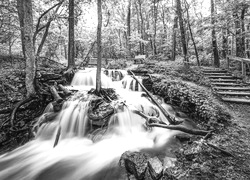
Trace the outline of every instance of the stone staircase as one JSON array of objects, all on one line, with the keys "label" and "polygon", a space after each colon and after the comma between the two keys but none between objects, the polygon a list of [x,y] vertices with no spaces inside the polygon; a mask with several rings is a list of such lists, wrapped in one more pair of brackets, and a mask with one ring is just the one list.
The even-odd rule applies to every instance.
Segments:
[{"label": "stone staircase", "polygon": [[221,69],[217,68],[204,68],[203,71],[204,75],[210,79],[212,87],[217,94],[221,96],[222,100],[226,102],[250,104],[250,86],[247,84],[243,82],[242,78],[239,78],[234,76],[226,70]]}]

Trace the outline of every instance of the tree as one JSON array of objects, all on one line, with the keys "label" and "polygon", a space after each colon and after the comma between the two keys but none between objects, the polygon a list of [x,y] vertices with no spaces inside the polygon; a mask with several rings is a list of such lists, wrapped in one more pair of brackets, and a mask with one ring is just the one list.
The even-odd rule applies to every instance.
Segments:
[{"label": "tree", "polygon": [[131,56],[131,46],[130,42],[131,30],[131,0],[129,0],[128,4],[127,19],[127,46],[129,53],[128,52],[130,58]]},{"label": "tree", "polygon": [[[49,32],[49,29],[53,20],[55,19],[55,16],[62,4],[64,0],[62,0],[60,1],[42,13],[38,19],[35,30],[33,37],[33,41],[34,47],[36,46],[36,42],[38,34],[43,30],[44,30],[41,41],[38,47],[36,52],[36,56],[39,56],[42,51],[43,47]],[[54,9],[55,7],[56,9],[50,17],[49,17],[47,22],[43,25],[41,25],[42,18],[47,19],[47,14]]]},{"label": "tree", "polygon": [[158,4],[159,6],[158,0],[156,3],[156,0],[153,0],[153,12],[154,26],[153,41],[152,45],[153,53],[155,56],[157,53],[156,41],[157,31],[157,25],[158,9]]},{"label": "tree", "polygon": [[35,50],[34,48],[32,38],[33,40],[33,23],[32,4],[32,0],[17,0],[17,2],[18,6],[17,6],[19,14],[22,16],[20,18],[19,16],[21,29],[22,29],[22,24],[23,26],[23,31],[21,30],[21,33],[23,33],[22,43],[24,46],[26,58],[26,77],[25,82],[27,93],[27,98],[36,94],[35,87],[36,66],[35,59]]},{"label": "tree", "polygon": [[216,67],[220,67],[220,63],[218,51],[216,36],[215,27],[215,13],[214,2],[215,1],[211,0],[211,16],[212,32],[212,44],[214,59],[214,66]]},{"label": "tree", "polygon": [[101,69],[102,53],[102,0],[97,0],[97,8],[98,18],[97,35],[97,65],[96,82],[96,90],[97,94],[100,94],[101,88]]},{"label": "tree", "polygon": [[175,61],[176,55],[176,33],[178,26],[178,18],[177,14],[174,18],[174,22],[172,36],[172,53],[171,57],[172,61]]},{"label": "tree", "polygon": [[185,0],[185,5],[187,16],[187,22],[188,28],[190,32],[191,39],[193,43],[194,48],[197,61],[197,65],[200,66],[200,64],[198,52],[196,46],[195,39],[194,41],[193,33],[191,27],[189,15],[189,9],[187,1]]},{"label": "tree", "polygon": [[74,59],[75,55],[74,54],[74,0],[69,0],[69,18],[68,16],[69,25],[68,42],[68,69],[72,69],[75,65],[75,61]]},{"label": "tree", "polygon": [[236,56],[239,57],[244,57],[245,55],[245,25],[244,21],[246,12],[248,8],[248,4],[242,3],[237,3],[233,9],[233,15],[235,26],[236,45]]},{"label": "tree", "polygon": [[19,20],[20,26],[21,35],[22,49],[23,55],[25,59],[26,57],[25,50],[25,46],[24,41],[25,43],[24,38],[24,8],[21,0],[17,0],[17,7]]},{"label": "tree", "polygon": [[180,29],[181,35],[181,39],[183,52],[184,58],[184,64],[186,65],[187,62],[189,62],[187,55],[187,48],[186,39],[184,26],[183,22],[182,13],[181,1],[180,0],[176,0],[177,14],[178,14],[179,22]]}]

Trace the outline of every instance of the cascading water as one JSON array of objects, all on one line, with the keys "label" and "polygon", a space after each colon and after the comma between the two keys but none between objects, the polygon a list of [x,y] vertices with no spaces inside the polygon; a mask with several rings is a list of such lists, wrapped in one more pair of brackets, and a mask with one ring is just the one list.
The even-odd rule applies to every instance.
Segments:
[{"label": "cascading water", "polygon": [[[124,179],[118,168],[118,162],[121,154],[128,150],[135,151],[139,151],[143,149],[150,149],[152,150],[161,148],[163,152],[166,152],[168,140],[178,132],[159,128],[154,128],[148,132],[145,127],[145,119],[131,111],[135,109],[142,111],[148,115],[156,115],[159,110],[146,98],[142,96],[142,92],[127,90],[132,86],[135,91],[135,84],[129,76],[124,77],[122,86],[122,81],[116,82],[112,82],[106,75],[102,74],[102,86],[115,88],[120,97],[119,101],[127,103],[120,111],[110,117],[108,127],[101,134],[97,132],[95,136],[88,134],[91,130],[87,113],[88,113],[89,103],[92,97],[86,91],[95,86],[95,75],[96,71],[93,69],[88,69],[76,73],[71,85],[76,88],[82,89],[76,93],[66,102],[65,102],[61,111],[51,123],[42,123],[37,130],[36,138],[23,146],[9,153],[2,155],[0,159],[0,179],[3,180],[62,180],[111,179]],[[50,103],[44,112],[46,113],[38,119],[37,124],[42,122],[45,115],[53,113]],[[53,147],[59,127],[61,129],[61,133],[58,145]],[[165,117],[160,113],[159,119],[166,121]],[[82,86],[86,88],[78,88]]]}]

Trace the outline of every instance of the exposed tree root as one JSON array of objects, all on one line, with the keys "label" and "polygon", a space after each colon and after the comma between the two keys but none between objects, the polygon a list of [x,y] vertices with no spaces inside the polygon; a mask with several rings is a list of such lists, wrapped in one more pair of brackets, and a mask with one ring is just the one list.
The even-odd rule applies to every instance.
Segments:
[{"label": "exposed tree root", "polygon": [[29,102],[36,97],[30,96],[28,97],[27,98],[23,100],[18,102],[15,106],[11,114],[10,122],[12,127],[14,127],[14,122],[16,115],[16,111],[17,113],[18,108],[24,104],[28,103]]}]

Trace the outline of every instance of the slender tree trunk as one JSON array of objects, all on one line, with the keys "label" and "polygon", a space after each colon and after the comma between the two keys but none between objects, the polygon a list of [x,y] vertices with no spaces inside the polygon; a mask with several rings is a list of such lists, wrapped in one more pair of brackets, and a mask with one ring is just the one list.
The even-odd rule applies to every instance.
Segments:
[{"label": "slender tree trunk", "polygon": [[68,69],[71,68],[73,68],[75,66],[74,53],[74,0],[69,0],[69,16],[68,18],[69,24],[68,47]]},{"label": "slender tree trunk", "polygon": [[[142,11],[142,6],[141,8],[142,4],[141,0],[138,0],[139,8],[139,13],[141,21],[141,29],[140,27],[141,31],[141,39],[144,40],[144,33],[145,35],[144,30],[145,30],[144,25],[144,21]],[[141,43],[141,50],[140,54],[144,54],[144,47],[145,49],[144,43]]]},{"label": "slender tree trunk", "polygon": [[241,51],[242,57],[245,57],[245,19],[244,21],[245,17],[245,14],[247,10],[248,7],[246,6],[245,8],[244,6],[241,12]]},{"label": "slender tree trunk", "polygon": [[234,47],[235,43],[235,37],[233,34],[231,37],[231,55],[236,55],[235,50],[235,45]]},{"label": "slender tree trunk", "polygon": [[[162,37],[162,45],[166,43],[165,42],[169,41],[168,40],[167,33],[167,29],[165,19],[165,11],[164,13],[165,9],[164,8],[166,7],[162,6],[162,20],[163,30],[164,34],[163,32],[164,35]],[[162,52],[164,48],[162,46]]]},{"label": "slender tree trunk", "polygon": [[233,16],[235,19],[234,18],[235,28],[236,44],[236,55],[237,57],[241,57],[241,44],[240,31],[241,31],[240,27],[240,23],[239,19],[238,14],[237,12],[234,12]]},{"label": "slender tree trunk", "polygon": [[197,65],[200,66],[199,56],[198,53],[195,41],[193,35],[193,33],[191,27],[189,15],[189,10],[187,6],[187,1],[185,0],[186,5],[185,3],[185,5],[187,14],[187,22],[188,28],[190,32],[191,39],[193,43],[194,48],[197,61]]},{"label": "slender tree trunk", "polygon": [[35,50],[33,44],[33,23],[32,4],[32,0],[17,0],[18,6],[18,10],[19,12],[23,11],[23,16],[19,17],[19,19],[24,19],[20,21],[20,24],[24,23],[23,24],[23,41],[25,51],[26,59],[26,77],[25,82],[27,93],[27,97],[29,97],[36,94],[35,87],[36,64],[35,61]]},{"label": "slender tree trunk", "polygon": [[214,61],[214,66],[216,67],[220,67],[220,63],[218,51],[216,36],[215,27],[215,16],[214,18],[215,13],[214,2],[215,1],[211,0],[211,16],[212,32],[212,45],[213,49]]},{"label": "slender tree trunk", "polygon": [[[246,52],[247,58],[250,58],[250,54],[249,49],[250,48],[249,45],[249,38],[247,38],[246,41]],[[247,31],[249,31],[250,29],[250,24],[248,23],[247,27]]]},{"label": "slender tree trunk", "polygon": [[[140,18],[139,9],[137,3],[137,1],[135,1],[135,5],[137,16],[137,26],[138,34],[142,33],[141,32]],[[142,51],[142,44],[143,43],[139,42],[139,46],[140,54]]]},{"label": "slender tree trunk", "polygon": [[131,30],[131,0],[129,0],[128,8],[127,17],[127,47],[129,52],[128,53],[130,58],[131,56],[131,46],[130,42]]},{"label": "slender tree trunk", "polygon": [[174,19],[173,31],[172,38],[172,61],[175,61],[176,55],[176,43],[177,45],[176,40],[176,33],[178,26],[178,16],[176,15]]},{"label": "slender tree trunk", "polygon": [[102,52],[102,39],[101,35],[102,31],[102,0],[97,0],[97,5],[98,19],[97,36],[97,66],[96,83],[96,90],[97,94],[100,94],[101,88],[101,68]]},{"label": "slender tree trunk", "polygon": [[[149,31],[150,27],[150,23],[149,18],[150,20],[149,14],[146,14],[145,25],[145,27],[144,34],[145,32],[144,39],[147,40],[149,39],[149,34],[145,31]],[[145,54],[148,58],[149,54],[149,46],[147,43],[145,46]]]},{"label": "slender tree trunk", "polygon": [[25,49],[24,38],[24,8],[21,0],[17,0],[17,7],[19,20],[21,33],[21,34],[22,50],[24,58],[26,59]]},{"label": "slender tree trunk", "polygon": [[153,43],[153,55],[156,55],[157,54],[156,43],[156,37],[157,33],[156,35],[157,31],[156,32],[157,28],[156,26],[157,26],[158,9],[158,2],[155,1],[157,0],[152,1],[154,2],[153,4],[154,8],[153,6],[154,18],[154,28]]},{"label": "slender tree trunk", "polygon": [[188,61],[189,62],[187,54],[187,46],[186,42],[185,31],[183,22],[182,13],[181,2],[180,0],[176,0],[177,12],[179,20],[179,23],[181,35],[181,39],[183,52],[184,58],[184,63],[186,66]]},{"label": "slender tree trunk", "polygon": [[46,24],[46,28],[41,41],[38,47],[37,51],[36,56],[40,56],[41,51],[42,53],[42,49],[43,47],[45,42],[48,35],[48,33],[51,22],[48,22],[47,26]]}]

